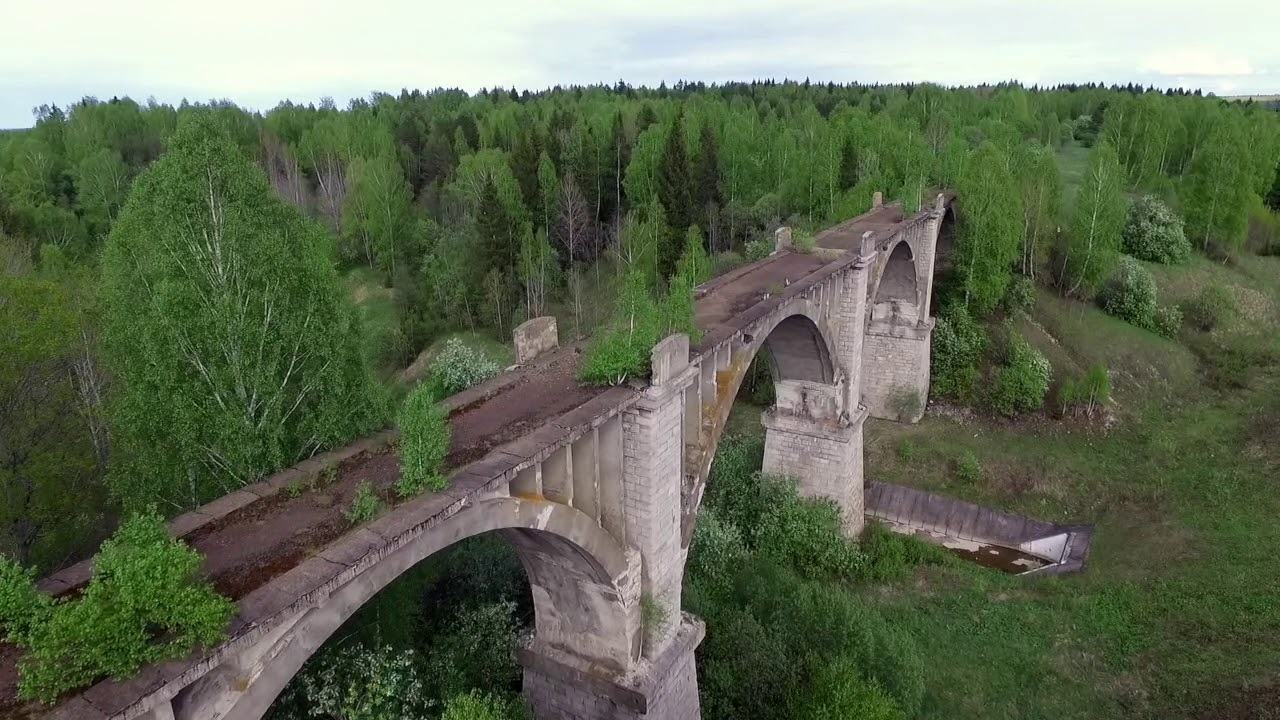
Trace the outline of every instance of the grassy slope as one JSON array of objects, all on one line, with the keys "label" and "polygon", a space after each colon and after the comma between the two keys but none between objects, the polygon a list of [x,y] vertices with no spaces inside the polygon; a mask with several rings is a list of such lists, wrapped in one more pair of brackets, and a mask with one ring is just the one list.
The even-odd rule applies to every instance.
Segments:
[{"label": "grassy slope", "polygon": [[[1259,368],[1247,389],[1226,392],[1204,388],[1187,347],[1109,318],[1091,306],[1042,293],[1023,330],[1051,357],[1057,373],[1074,373],[1098,361],[1110,367],[1118,401],[1117,424],[1108,431],[1040,420],[1012,424],[931,417],[915,427],[869,420],[866,433],[868,477],[921,487],[1052,520],[1097,524],[1089,569],[1079,576],[1028,581],[976,570],[931,569],[903,582],[864,590],[866,601],[880,605],[918,640],[927,662],[928,688],[925,718],[1280,717],[1280,558],[1272,550],[1280,540],[1280,451],[1273,438],[1280,421],[1280,367]],[[1201,259],[1181,268],[1153,267],[1163,303],[1183,303],[1212,281],[1228,286],[1244,311],[1224,333],[1257,333],[1275,338],[1280,324],[1280,259],[1248,257],[1232,268]],[[968,486],[953,478],[953,461],[965,450],[975,451],[985,468],[982,481]],[[1084,162],[1084,150],[1068,147],[1061,157],[1069,194]]]}]

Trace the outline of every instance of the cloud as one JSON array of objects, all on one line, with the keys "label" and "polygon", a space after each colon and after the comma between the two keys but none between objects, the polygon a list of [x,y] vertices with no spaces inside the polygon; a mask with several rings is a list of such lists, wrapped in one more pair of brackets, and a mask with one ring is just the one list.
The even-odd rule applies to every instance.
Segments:
[{"label": "cloud", "polygon": [[1209,49],[1181,49],[1172,51],[1155,53],[1147,57],[1138,71],[1143,72],[1153,72],[1161,75],[1190,77],[1202,76],[1217,77],[1251,75],[1254,71],[1248,59],[1243,57],[1223,55]]}]

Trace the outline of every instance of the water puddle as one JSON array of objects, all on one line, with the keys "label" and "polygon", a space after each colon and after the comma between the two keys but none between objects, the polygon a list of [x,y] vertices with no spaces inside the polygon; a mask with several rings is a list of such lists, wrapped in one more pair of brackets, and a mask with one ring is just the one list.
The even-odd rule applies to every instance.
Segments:
[{"label": "water puddle", "polygon": [[1023,550],[965,539],[899,523],[885,522],[886,527],[895,533],[913,535],[928,542],[940,545],[958,557],[983,566],[1011,574],[1021,574],[1054,564],[1051,560]]}]

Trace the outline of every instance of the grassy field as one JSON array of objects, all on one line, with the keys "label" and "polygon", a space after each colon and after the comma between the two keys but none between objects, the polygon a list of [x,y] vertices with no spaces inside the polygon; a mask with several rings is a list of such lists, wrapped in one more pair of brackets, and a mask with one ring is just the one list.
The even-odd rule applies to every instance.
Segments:
[{"label": "grassy field", "polygon": [[[1110,366],[1123,406],[1110,429],[1038,418],[1011,423],[932,416],[914,427],[869,420],[866,431],[867,477],[920,487],[1049,520],[1097,524],[1089,566],[1082,575],[1057,579],[1021,580],[981,570],[925,569],[908,581],[864,590],[863,596],[914,634],[927,660],[929,692],[925,718],[1280,718],[1280,557],[1272,550],[1280,540],[1280,452],[1275,433],[1280,426],[1280,366],[1257,367],[1247,388],[1219,392],[1201,384],[1191,353],[1181,345],[1114,321],[1092,307],[1042,295],[1030,322],[1049,329],[1062,354],[1080,366],[1099,360]],[[1186,298],[1211,281],[1255,294],[1255,309],[1221,332],[1277,337],[1280,260],[1252,257],[1235,269],[1204,261],[1159,272],[1170,302]],[[954,463],[964,451],[974,451],[984,468],[981,481],[969,484],[955,478]]]}]

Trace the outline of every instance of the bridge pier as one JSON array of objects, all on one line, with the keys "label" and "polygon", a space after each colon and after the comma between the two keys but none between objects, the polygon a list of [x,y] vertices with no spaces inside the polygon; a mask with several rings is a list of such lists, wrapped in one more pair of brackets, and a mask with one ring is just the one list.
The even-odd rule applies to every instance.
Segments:
[{"label": "bridge pier", "polygon": [[519,651],[517,659],[523,666],[523,690],[525,699],[536,720],[697,720],[700,716],[694,651],[705,633],[704,623],[686,614],[673,624],[676,628],[664,650],[649,661],[638,673],[619,678],[602,677],[597,669],[572,656],[538,644]]},{"label": "bridge pier", "polygon": [[802,495],[817,498],[830,498],[840,508],[846,531],[851,535],[860,534],[864,525],[863,424],[867,414],[865,408],[860,408],[850,416],[840,412],[842,387],[803,381],[780,381],[776,383],[777,405],[762,415],[762,423],[766,429],[763,469],[765,473],[789,475],[796,478]]},{"label": "bridge pier", "polygon": [[935,321],[930,319],[908,325],[896,323],[892,320],[880,321],[874,316],[865,333],[863,366],[867,381],[863,389],[863,401],[872,417],[911,423],[918,422],[923,415],[928,396],[930,378],[931,336]]}]

